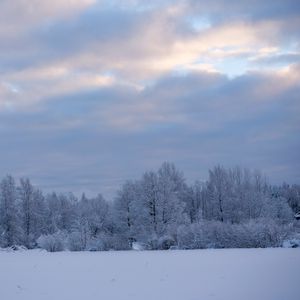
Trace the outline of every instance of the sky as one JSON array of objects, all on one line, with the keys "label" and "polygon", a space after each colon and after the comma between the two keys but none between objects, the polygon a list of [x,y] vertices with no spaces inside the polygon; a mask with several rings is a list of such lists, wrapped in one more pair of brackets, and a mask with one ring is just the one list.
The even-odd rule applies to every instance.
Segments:
[{"label": "sky", "polygon": [[113,198],[116,191],[127,179],[138,179],[145,170],[155,170],[165,161],[173,162],[185,175],[188,182],[207,179],[209,169],[218,164],[228,167],[239,166],[260,170],[267,175],[271,183],[300,183],[300,0],[210,0],[154,1],[124,0],[43,0],[0,0],[0,178],[10,173],[17,178],[29,177],[33,183],[46,191],[74,192],[79,194],[84,191],[89,195],[101,193],[108,198]]}]

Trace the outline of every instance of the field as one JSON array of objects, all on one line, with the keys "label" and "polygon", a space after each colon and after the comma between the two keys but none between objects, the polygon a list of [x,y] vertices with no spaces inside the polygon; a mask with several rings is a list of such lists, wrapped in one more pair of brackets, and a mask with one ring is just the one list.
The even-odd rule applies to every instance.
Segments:
[{"label": "field", "polygon": [[136,300],[201,300],[213,299],[226,300],[290,300],[299,299],[300,295],[299,283],[300,273],[300,249],[239,249],[217,250],[171,251],[156,251],[86,252],[68,252],[50,253],[38,250],[8,252],[0,250],[0,298],[4,300],[75,300],[79,299],[90,300],[95,299],[112,300]]}]

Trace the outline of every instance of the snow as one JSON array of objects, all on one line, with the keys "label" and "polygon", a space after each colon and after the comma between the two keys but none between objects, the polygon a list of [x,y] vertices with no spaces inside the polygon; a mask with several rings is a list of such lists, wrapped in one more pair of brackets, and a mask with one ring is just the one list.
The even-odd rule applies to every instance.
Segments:
[{"label": "snow", "polygon": [[133,242],[132,245],[132,249],[137,251],[141,251],[145,249],[145,246],[141,243],[137,242]]},{"label": "snow", "polygon": [[300,257],[300,249],[291,249],[276,248],[272,249],[219,249],[180,251],[137,251],[103,252],[68,252],[50,253],[38,250],[8,252],[0,250],[0,299],[7,300],[75,300],[79,299],[150,300],[183,300],[216,299],[224,300],[247,299],[280,300],[299,299]]}]

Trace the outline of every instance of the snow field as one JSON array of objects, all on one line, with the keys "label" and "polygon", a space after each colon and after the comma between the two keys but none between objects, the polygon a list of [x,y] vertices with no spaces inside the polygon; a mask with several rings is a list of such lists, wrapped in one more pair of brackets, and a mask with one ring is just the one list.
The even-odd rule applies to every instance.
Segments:
[{"label": "snow field", "polygon": [[91,300],[95,299],[112,300],[201,300],[213,299],[226,300],[292,300],[299,299],[300,257],[300,249],[289,249],[276,248],[272,249],[222,249],[179,251],[134,251],[90,252],[67,252],[49,253],[44,251],[36,250],[10,252],[0,251],[0,300]]}]

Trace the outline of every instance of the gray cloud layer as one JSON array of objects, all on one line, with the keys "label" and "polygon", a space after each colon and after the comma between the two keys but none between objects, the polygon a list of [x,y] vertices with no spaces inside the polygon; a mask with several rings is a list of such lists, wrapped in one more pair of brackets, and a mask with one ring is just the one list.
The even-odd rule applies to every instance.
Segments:
[{"label": "gray cloud layer", "polygon": [[35,183],[48,190],[102,192],[110,197],[125,179],[138,177],[145,169],[155,168],[164,160],[174,161],[184,171],[190,180],[206,178],[207,169],[218,163],[230,166],[238,164],[263,170],[273,182],[300,182],[299,137],[300,93],[299,38],[299,1],[232,1],[229,9],[226,1],[153,1],[151,6],[142,1],[113,1],[71,0],[67,6],[59,1],[47,2],[15,0],[1,2],[0,7],[0,176],[9,173],[33,178]]}]

